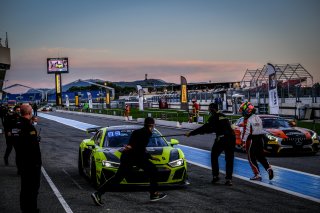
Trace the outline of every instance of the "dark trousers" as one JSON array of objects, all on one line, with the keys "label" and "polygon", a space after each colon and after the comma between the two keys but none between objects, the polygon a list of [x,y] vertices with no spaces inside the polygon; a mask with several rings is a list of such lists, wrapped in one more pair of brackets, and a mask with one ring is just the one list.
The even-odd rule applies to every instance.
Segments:
[{"label": "dark trousers", "polygon": [[22,212],[38,212],[37,207],[37,200],[38,192],[40,185],[41,167],[39,166],[32,166],[34,167],[22,168],[21,171],[21,181],[20,202],[20,207]]},{"label": "dark trousers", "polygon": [[17,153],[19,152],[16,140],[17,140],[16,138],[12,137],[6,137],[6,145],[7,145],[4,157],[7,160],[9,158],[10,152],[11,154],[13,147],[15,151],[15,160],[18,171],[19,174],[20,164],[21,166],[21,160],[19,158],[20,155]]},{"label": "dark trousers", "polygon": [[261,135],[251,135],[246,142],[246,149],[248,156],[248,160],[254,174],[257,175],[260,173],[257,161],[259,161],[265,169],[266,171],[270,166],[270,165],[265,156],[263,148],[263,136]]},{"label": "dark trousers", "polygon": [[156,166],[145,157],[141,158],[137,158],[134,156],[127,154],[123,153],[121,157],[120,164],[117,173],[98,188],[98,192],[100,195],[104,194],[106,190],[107,190],[109,185],[115,184],[119,184],[130,172],[131,171],[133,166],[136,166],[144,170],[144,171],[148,176],[150,179],[150,194],[152,194],[157,191],[158,184],[156,180],[157,176],[157,170]]},{"label": "dark trousers", "polygon": [[226,174],[225,178],[231,180],[232,178],[233,170],[234,156],[235,140],[235,136],[231,135],[230,136],[226,136],[219,138],[217,137],[212,147],[211,155],[212,175],[214,176],[218,176],[219,174],[219,164],[218,159],[223,150],[225,154],[226,168]]},{"label": "dark trousers", "polygon": [[4,137],[6,138],[6,149],[4,157],[6,159],[8,159],[11,152],[13,148],[13,142],[12,137],[8,136]]}]

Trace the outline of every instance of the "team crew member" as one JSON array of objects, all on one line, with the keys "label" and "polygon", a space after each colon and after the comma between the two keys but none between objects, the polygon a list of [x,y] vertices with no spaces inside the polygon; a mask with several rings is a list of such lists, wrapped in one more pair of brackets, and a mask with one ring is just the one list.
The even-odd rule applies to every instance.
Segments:
[{"label": "team crew member", "polygon": [[130,107],[127,103],[125,106],[124,116],[127,118],[129,118],[130,112]]},{"label": "team crew member", "polygon": [[39,209],[37,207],[37,200],[38,192],[40,185],[41,167],[42,163],[39,143],[40,139],[35,128],[32,124],[32,107],[26,103],[21,106],[21,115],[20,122],[18,122],[17,127],[19,130],[19,134],[18,149],[24,151],[19,151],[19,158],[24,160],[21,161],[21,182],[20,203],[20,207],[23,212],[39,212]]},{"label": "team crew member", "polygon": [[9,165],[9,163],[8,159],[11,152],[14,147],[16,154],[16,163],[18,170],[18,175],[19,173],[19,163],[18,158],[16,145],[17,141],[17,135],[16,128],[15,128],[20,116],[20,106],[16,105],[13,109],[13,112],[11,113],[8,112],[7,117],[6,115],[4,130],[5,130],[6,144],[7,145],[4,157],[5,165]]},{"label": "team crew member", "polygon": [[199,134],[216,133],[216,138],[214,143],[212,147],[211,156],[212,174],[213,176],[212,183],[216,183],[219,179],[219,169],[218,158],[220,154],[224,151],[225,152],[226,170],[226,174],[225,178],[226,180],[225,185],[231,186],[232,184],[233,164],[234,160],[235,136],[233,129],[232,129],[229,121],[225,115],[218,110],[218,105],[214,103],[211,103],[208,109],[211,115],[209,118],[207,123],[200,127],[190,132],[186,133],[186,136],[190,136]]},{"label": "team crew member", "polygon": [[35,103],[32,105],[34,116],[37,116],[38,107],[36,103]]},{"label": "team crew member", "polygon": [[8,110],[6,106],[2,104],[0,104],[0,116],[2,124],[4,125],[4,121],[7,111]]},{"label": "team crew member", "polygon": [[124,149],[121,156],[120,161],[120,165],[118,169],[116,174],[100,187],[97,192],[92,193],[91,196],[96,205],[102,206],[103,204],[101,197],[109,187],[108,184],[118,184],[126,177],[134,165],[144,170],[148,175],[150,179],[150,201],[156,201],[162,199],[166,197],[166,193],[157,192],[158,183],[156,182],[157,174],[157,167],[149,160],[154,160],[159,161],[159,159],[153,156],[146,152],[146,146],[148,145],[155,123],[154,119],[150,117],[147,117],[144,122],[144,127],[140,129],[133,131],[128,144]]},{"label": "team crew member", "polygon": [[200,106],[197,102],[195,98],[193,98],[192,101],[193,105],[192,103],[192,110],[193,120],[194,122],[198,122],[200,107]]},{"label": "team crew member", "polygon": [[262,165],[268,173],[270,181],[272,180],[274,175],[271,167],[264,154],[263,147],[263,138],[264,132],[263,128],[262,121],[255,113],[255,109],[253,105],[249,102],[244,102],[240,107],[239,112],[241,112],[244,117],[244,127],[242,135],[242,142],[245,143],[246,149],[248,156],[248,160],[254,175],[250,180],[254,180],[261,181],[262,179],[259,169],[257,159]]}]

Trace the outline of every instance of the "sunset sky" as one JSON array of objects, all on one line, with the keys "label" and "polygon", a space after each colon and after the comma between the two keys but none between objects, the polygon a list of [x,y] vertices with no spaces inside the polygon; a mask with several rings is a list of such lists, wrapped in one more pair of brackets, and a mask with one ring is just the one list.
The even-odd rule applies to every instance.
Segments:
[{"label": "sunset sky", "polygon": [[272,0],[266,1],[248,0],[92,0],[1,0],[0,15],[0,36],[4,45],[5,32],[8,32],[12,66],[6,76],[6,86],[18,83],[36,88],[54,88],[54,76],[46,73],[46,57],[69,57],[70,73],[62,75],[62,83],[66,84],[79,79],[102,79],[108,81],[131,81],[144,79],[146,73],[149,78],[162,79],[168,82],[179,83],[181,75],[186,77],[189,82],[209,82],[240,81],[246,70],[262,68],[266,63],[282,64],[299,63],[314,76],[314,82],[320,82],[320,0]]}]

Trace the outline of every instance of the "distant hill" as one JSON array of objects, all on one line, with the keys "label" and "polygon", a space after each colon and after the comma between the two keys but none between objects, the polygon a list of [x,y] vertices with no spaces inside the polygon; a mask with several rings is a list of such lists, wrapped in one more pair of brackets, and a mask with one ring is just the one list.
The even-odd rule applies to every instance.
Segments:
[{"label": "distant hill", "polygon": [[[169,86],[173,84],[174,83],[169,83],[159,79],[148,79],[146,80],[139,80],[131,82],[123,82],[125,81],[117,82],[112,82],[116,85],[122,87],[136,87],[136,85],[141,85],[143,87],[158,87]],[[176,85],[175,83],[174,85]]]}]

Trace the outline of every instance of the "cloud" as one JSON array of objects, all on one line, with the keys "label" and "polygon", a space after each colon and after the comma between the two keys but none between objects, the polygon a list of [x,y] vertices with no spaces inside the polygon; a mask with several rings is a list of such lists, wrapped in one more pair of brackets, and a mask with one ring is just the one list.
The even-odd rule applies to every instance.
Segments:
[{"label": "cloud", "polygon": [[46,69],[46,58],[51,57],[57,57],[58,54],[62,57],[69,57],[70,65],[70,74],[62,74],[62,83],[65,84],[80,79],[99,79],[116,82],[119,81],[131,81],[144,79],[146,73],[148,78],[159,79],[174,83],[180,83],[180,76],[185,76],[189,82],[227,82],[240,81],[247,69],[256,69],[264,66],[256,62],[222,61],[188,60],[176,60],[172,59],[164,60],[165,59],[144,60],[134,59],[136,60],[121,59],[117,58],[113,55],[111,50],[106,49],[68,48],[43,48],[25,49],[20,52],[12,54],[12,68],[7,73],[6,79],[9,79],[9,85],[18,83],[36,88],[54,88],[54,80],[53,75],[48,75]]}]

